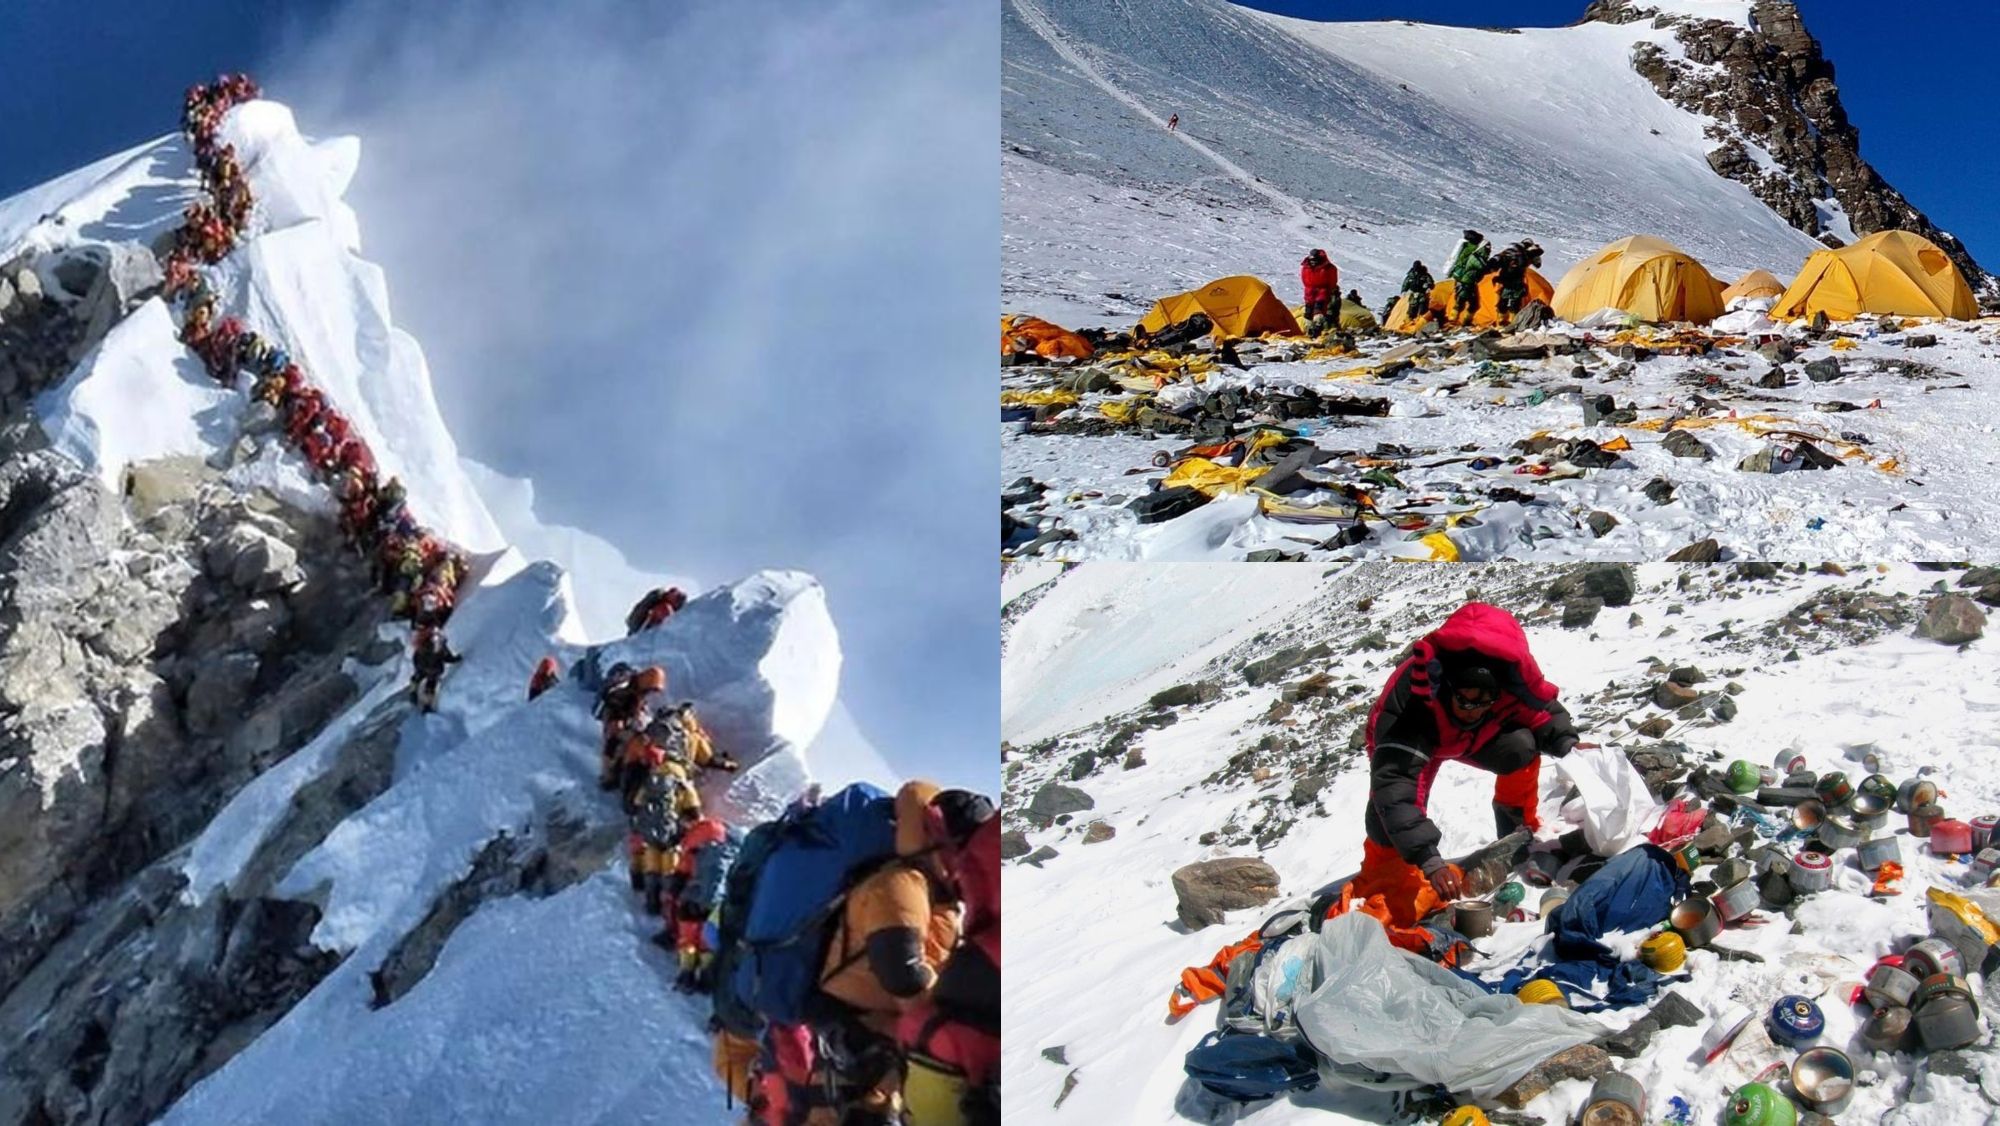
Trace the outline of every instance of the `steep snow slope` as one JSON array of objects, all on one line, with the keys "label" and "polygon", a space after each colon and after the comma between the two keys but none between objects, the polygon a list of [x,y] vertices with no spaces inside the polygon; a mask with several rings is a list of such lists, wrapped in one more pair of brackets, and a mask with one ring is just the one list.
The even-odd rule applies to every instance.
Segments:
[{"label": "steep snow slope", "polygon": [[[1223,274],[1258,273],[1295,300],[1295,264],[1307,246],[1325,246],[1343,269],[1343,282],[1376,302],[1396,287],[1412,258],[1440,271],[1460,229],[1473,225],[1500,243],[1531,235],[1546,247],[1551,278],[1602,244],[1638,231],[1662,235],[1729,277],[1758,265],[1788,276],[1817,244],[1707,164],[1704,120],[1666,103],[1629,65],[1633,45],[1646,41],[1682,57],[1672,33],[1641,23],[1502,32],[1393,22],[1319,23],[1267,15],[1218,0],[1182,0],[1136,5],[1076,0],[1009,0],[1003,8],[1003,306],[1089,324],[1143,310],[1152,298]],[[1742,4],[1702,4],[1701,15],[1740,19]],[[1163,128],[1178,113],[1180,133]]]},{"label": "steep snow slope", "polygon": [[[724,1096],[708,1071],[704,1005],[671,995],[669,957],[645,941],[658,924],[636,910],[616,855],[624,818],[595,785],[597,728],[589,713],[593,673],[620,660],[664,665],[674,698],[695,700],[715,740],[747,765],[707,794],[712,806],[739,823],[773,815],[808,782],[807,755],[836,705],[840,643],[818,582],[800,572],[766,571],[698,595],[666,627],[608,645],[588,646],[566,573],[510,547],[442,423],[419,346],[392,323],[383,273],[359,254],[359,221],[340,199],[358,159],[358,142],[302,138],[282,104],[255,101],[233,112],[223,128],[245,165],[258,205],[247,242],[211,272],[223,310],[289,348],[407,489],[423,522],[481,555],[478,584],[464,595],[448,631],[465,660],[448,674],[436,714],[409,712],[407,657],[351,668],[364,690],[309,743],[241,789],[198,838],[170,852],[136,882],[185,879],[176,911],[198,912],[220,894],[250,886],[321,908],[310,944],[343,960],[306,998],[248,1045],[193,1046],[218,1063],[166,1116],[169,1122],[724,1121]],[[131,465],[180,454],[228,467],[225,479],[324,512],[331,502],[282,445],[244,433],[245,391],[220,389],[178,340],[165,304],[145,302],[33,405],[50,443],[117,491]],[[154,240],[171,229],[198,185],[182,142],[151,143],[0,203],[0,261],[20,251],[58,252],[100,241]],[[394,742],[386,789],[312,838],[298,820],[306,794],[341,782],[354,747],[386,728]],[[562,854],[585,870],[524,877],[484,904],[490,857],[510,858],[510,842]],[[371,1008],[371,975],[408,951],[441,940],[435,963],[387,1007]],[[0,1027],[31,1028],[59,975],[39,971],[11,998],[0,998]],[[566,684],[531,703],[522,699],[529,670],[546,653],[564,665]],[[434,930],[440,903],[469,895],[463,925]],[[845,725],[843,775],[866,744]],[[384,630],[391,653],[407,647],[406,630]],[[49,958],[92,955],[87,944],[62,946]],[[593,608],[633,593],[591,591]]]},{"label": "steep snow slope", "polygon": [[[1471,595],[1495,601],[1523,616],[1539,663],[1593,738],[1627,749],[1671,749],[1631,730],[1640,720],[1668,715],[1688,766],[1743,757],[1764,765],[1778,747],[1799,747],[1814,770],[1865,774],[1860,755],[1875,750],[1893,780],[1931,771],[1953,817],[2000,809],[2000,783],[1987,766],[1999,746],[2000,656],[1990,635],[1961,648],[1912,637],[1910,624],[1937,587],[1959,578],[1899,565],[1838,575],[1783,572],[1765,579],[1724,567],[1640,566],[1632,605],[1605,608],[1588,629],[1563,630],[1542,592],[1567,568],[1517,566],[1273,568],[1087,564],[1054,577],[1044,568],[1010,582],[1015,600],[1035,597],[1003,642],[1003,735],[1017,750],[1006,781],[1008,827],[1058,854],[1037,865],[1011,862],[1004,871],[1011,921],[1004,1067],[1009,1122],[1231,1120],[1183,1088],[1182,1057],[1215,1022],[1212,1004],[1169,1027],[1164,1002],[1182,967],[1201,964],[1289,900],[1355,871],[1361,852],[1365,762],[1348,744],[1399,650]],[[1825,993],[1829,1043],[1846,1049],[1864,1009],[1846,1006],[1845,993],[1875,958],[1924,933],[1923,889],[1964,887],[1965,868],[1906,837],[1894,819],[1908,875],[1901,894],[1879,903],[1850,893],[1858,872],[1796,908],[1797,936],[1783,923],[1729,931],[1721,941],[1764,960],[1725,962],[1703,950],[1688,959],[1694,980],[1674,987],[1711,1015],[1733,1001],[1763,1005],[1785,992]],[[1989,1033],[1974,1052],[1854,1057],[1870,1074],[1843,1120],[1979,1121],[1988,1115],[1977,1077],[1991,1058]],[[1675,1028],[1621,1068],[1645,1084],[1657,1109],[1673,1094],[1692,1102],[1696,1121],[1719,1121],[1724,1094],[1781,1054],[1758,1032],[1705,1071],[1688,1062],[1703,1028]],[[1171,872],[1197,859],[1259,854],[1281,875],[1280,899],[1191,934],[1176,922]],[[1448,856],[1467,852],[1492,838],[1491,779],[1472,769],[1445,769],[1430,799]],[[1249,1122],[1405,1121],[1389,1095],[1325,1091],[1251,1108]],[[1652,684],[1682,664],[1704,671],[1703,692],[1740,684],[1734,721],[1675,718],[1651,705]],[[1063,824],[1039,829],[1022,817],[1029,799],[1051,779],[1084,789],[1096,806]],[[1246,686],[1240,666],[1285,648],[1325,642],[1333,653],[1262,687]],[[1504,966],[1536,943],[1536,924],[1502,924],[1472,971]],[[1580,1110],[1587,1083],[1567,1082],[1525,1108],[1546,1121],[1567,1121]],[[1202,678],[1222,688],[1213,703],[1153,710],[1148,695]],[[1121,770],[1119,756],[1100,760],[1072,782],[1078,759],[1126,732],[1145,764]],[[1564,829],[1558,772],[1543,770],[1545,833]],[[1280,704],[1285,684],[1325,671],[1329,695]],[[1099,818],[1117,830],[1113,839],[1085,845],[1083,830]],[[1249,571],[1271,576],[1262,590],[1238,582]],[[1163,710],[1178,723],[1131,726]],[[1600,1017],[1620,1028],[1643,1008]],[[1066,1065],[1042,1056],[1061,1045]]]}]

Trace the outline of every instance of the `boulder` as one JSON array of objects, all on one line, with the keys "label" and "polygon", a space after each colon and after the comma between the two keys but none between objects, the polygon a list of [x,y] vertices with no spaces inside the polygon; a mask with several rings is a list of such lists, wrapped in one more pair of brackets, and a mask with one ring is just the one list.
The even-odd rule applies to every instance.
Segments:
[{"label": "boulder", "polygon": [[1787,386],[1787,377],[1785,371],[1782,367],[1773,367],[1757,380],[1755,382],[1755,386],[1761,389],[1781,389]]},{"label": "boulder", "polygon": [[1105,821],[1099,820],[1090,823],[1084,834],[1083,841],[1085,845],[1104,842],[1115,837],[1115,828]]},{"label": "boulder", "polygon": [[1683,430],[1673,430],[1668,433],[1662,444],[1665,451],[1675,457],[1707,460],[1713,458],[1713,451],[1690,432]]},{"label": "boulder", "polygon": [[1602,598],[1579,596],[1565,600],[1561,622],[1562,628],[1575,629],[1587,627],[1593,623],[1605,604]]},{"label": "boulder", "polygon": [[1172,687],[1152,695],[1149,699],[1149,705],[1155,709],[1184,706],[1214,701],[1222,696],[1220,687],[1212,682],[1198,681]]},{"label": "boulder", "polygon": [[1298,646],[1290,647],[1271,656],[1245,665],[1241,673],[1250,685],[1256,686],[1278,679],[1293,669],[1310,661],[1323,659],[1331,655],[1331,647],[1323,643],[1309,648]]},{"label": "boulder", "polygon": [[1253,856],[1199,862],[1183,866],[1171,875],[1177,898],[1177,912],[1180,922],[1193,930],[1222,922],[1226,911],[1265,905],[1277,896],[1279,876],[1266,862]]},{"label": "boulder", "polygon": [[1806,363],[1803,368],[1807,377],[1812,382],[1828,382],[1839,378],[1842,374],[1840,362],[1837,357],[1830,356]]},{"label": "boulder", "polygon": [[296,551],[288,544],[252,524],[237,524],[208,545],[204,553],[204,569],[211,578],[228,582],[250,593],[268,593],[293,587],[303,580]]},{"label": "boulder", "polygon": [[1600,510],[1593,510],[1586,518],[1586,524],[1596,538],[1601,538],[1617,527],[1619,522],[1613,514]]},{"label": "boulder", "polygon": [[1053,822],[1056,817],[1094,809],[1095,801],[1082,790],[1052,781],[1038,790],[1028,806],[1027,816],[1043,824]]},{"label": "boulder", "polygon": [[1028,855],[1033,849],[1022,830],[1006,830],[1002,835],[1000,844],[1001,858],[1006,861]]},{"label": "boulder", "polygon": [[1126,755],[1122,763],[1122,769],[1128,771],[1142,767],[1146,764],[1141,747],[1133,747]]},{"label": "boulder", "polygon": [[1721,547],[1715,539],[1709,538],[1689,544],[1668,555],[1665,561],[1705,563],[1716,562],[1720,559]]},{"label": "boulder", "polygon": [[1648,482],[1642,489],[1642,493],[1656,504],[1663,506],[1672,503],[1675,498],[1676,487],[1673,482],[1663,477],[1656,477]]},{"label": "boulder", "polygon": [[193,500],[201,484],[209,475],[199,459],[191,457],[167,457],[132,466],[126,471],[123,494],[135,520],[143,521],[167,506],[184,504]]},{"label": "boulder", "polygon": [[1637,589],[1632,565],[1625,563],[1581,564],[1554,580],[1545,591],[1545,601],[1563,600],[1575,596],[1600,598],[1604,605],[1618,607],[1629,605]]},{"label": "boulder", "polygon": [[1665,736],[1672,726],[1672,721],[1664,716],[1655,716],[1639,724],[1636,730],[1638,734],[1653,738]]},{"label": "boulder", "polygon": [[1693,703],[1699,698],[1699,693],[1689,687],[1670,680],[1664,680],[1655,685],[1652,698],[1656,706],[1670,710],[1681,708]]},{"label": "boulder", "polygon": [[1963,644],[1982,637],[1987,613],[1972,599],[1960,594],[1941,594],[1928,601],[1916,628],[1916,636],[1951,645]]}]

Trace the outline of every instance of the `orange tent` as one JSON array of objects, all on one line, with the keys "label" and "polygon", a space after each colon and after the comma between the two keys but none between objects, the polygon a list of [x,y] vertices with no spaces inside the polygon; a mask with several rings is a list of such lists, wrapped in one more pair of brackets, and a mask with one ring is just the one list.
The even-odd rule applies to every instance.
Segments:
[{"label": "orange tent", "polygon": [[1666,241],[1650,236],[1633,236],[1611,243],[1567,271],[1550,303],[1558,317],[1575,324],[1604,308],[1615,308],[1645,322],[1709,322],[1723,312],[1722,287],[1701,264]]},{"label": "orange tent", "polygon": [[1301,335],[1301,329],[1291,312],[1261,279],[1250,276],[1233,276],[1215,280],[1198,289],[1160,299],[1139,323],[1146,333],[1157,333],[1202,312],[1211,319],[1218,333],[1227,338],[1243,338],[1266,334]]},{"label": "orange tent", "polygon": [[1095,352],[1088,339],[1045,320],[1028,316],[1010,315],[1001,317],[1001,351],[1002,356],[1023,352],[1032,352],[1047,358],[1070,357],[1088,360]]},{"label": "orange tent", "polygon": [[[1496,274],[1488,274],[1479,283],[1479,307],[1471,323],[1476,327],[1495,327],[1501,324],[1499,313],[1499,288]],[[1416,331],[1423,321],[1426,311],[1420,309],[1413,317],[1408,309],[1409,299],[1406,294],[1397,301],[1383,327],[1387,329],[1408,334]],[[1449,281],[1435,284],[1430,294],[1428,314],[1437,322],[1444,323],[1455,302],[1455,284]],[[1528,299],[1550,303],[1553,296],[1553,286],[1538,272],[1530,268],[1526,275]]]}]

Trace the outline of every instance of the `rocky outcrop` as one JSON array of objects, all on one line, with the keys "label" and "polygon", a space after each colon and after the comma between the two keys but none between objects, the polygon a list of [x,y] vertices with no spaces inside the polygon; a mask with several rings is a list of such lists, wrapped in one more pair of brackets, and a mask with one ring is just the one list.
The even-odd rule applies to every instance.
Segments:
[{"label": "rocky outcrop", "polygon": [[150,250],[135,243],[92,243],[42,254],[24,253],[0,265],[0,417],[12,417],[35,395],[68,373],[74,363],[97,344],[124,313],[156,292],[162,280],[160,266]]},{"label": "rocky outcrop", "polygon": [[156,488],[129,513],[121,499],[57,454],[28,450],[0,462],[0,754],[0,995],[16,984],[89,904],[195,833],[234,791],[302,742],[355,697],[355,686],[340,663],[369,639],[380,615],[330,519],[237,494],[196,465],[177,489]]},{"label": "rocky outcrop", "polygon": [[1718,174],[1743,184],[1791,225],[1837,247],[1841,241],[1829,232],[1820,201],[1834,200],[1856,234],[1864,235],[1886,230],[1908,230],[1934,242],[1951,257],[1985,304],[2000,302],[2000,282],[1980,267],[1960,241],[1941,229],[1883,179],[1861,155],[1859,133],[1841,103],[1833,65],[1806,27],[1794,0],[1754,0],[1750,27],[1732,21],[1663,14],[1642,0],[1594,0],[1584,20],[1620,24],[1649,20],[1654,27],[1672,29],[1687,58],[1675,59],[1653,43],[1640,44],[1633,52],[1632,65],[1668,101],[1711,120],[1709,163]]}]

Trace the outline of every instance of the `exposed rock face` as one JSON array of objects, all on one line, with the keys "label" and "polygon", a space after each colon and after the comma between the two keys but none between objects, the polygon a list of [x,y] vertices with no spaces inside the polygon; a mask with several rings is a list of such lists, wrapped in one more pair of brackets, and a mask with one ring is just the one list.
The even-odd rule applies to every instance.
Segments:
[{"label": "exposed rock face", "polygon": [[[1884,180],[1860,155],[1860,137],[1841,104],[1833,64],[1807,29],[1794,0],[1753,0],[1751,28],[1728,21],[1662,14],[1643,0],[1594,0],[1584,20],[1621,24],[1650,19],[1655,27],[1672,28],[1687,57],[1678,61],[1650,43],[1635,48],[1632,65],[1669,102],[1711,119],[1709,163],[1718,174],[1741,183],[1793,226],[1837,247],[1819,201],[1834,200],[1857,235],[1902,229],[1924,236],[1948,253],[1985,304],[2000,302],[2000,281],[1981,268],[1959,240],[1943,231]],[[1775,168],[1753,156],[1752,146],[1768,154]]]},{"label": "exposed rock face", "polygon": [[1263,860],[1252,856],[1199,862],[1183,866],[1171,875],[1177,898],[1177,914],[1182,924],[1194,930],[1222,921],[1226,911],[1265,904],[1275,898],[1279,884],[1278,874]]},{"label": "exposed rock face", "polygon": [[[339,962],[307,940],[320,915],[316,905],[268,897],[280,852],[297,856],[389,782],[395,727],[373,740],[358,735],[329,786],[304,791],[269,844],[268,871],[248,876],[239,894],[186,905],[170,855],[245,784],[308,739],[357,696],[343,662],[365,648],[380,620],[380,605],[329,517],[289,509],[264,496],[242,497],[199,464],[137,466],[129,501],[36,442],[13,408],[53,378],[39,369],[0,402],[0,615],[0,1038],[13,1045],[0,1072],[0,1122],[144,1122],[278,1018]],[[96,300],[115,310],[150,283],[143,264],[108,255],[67,258],[56,274],[70,304]],[[34,358],[63,366],[88,340],[63,313],[37,330]],[[3,332],[16,332],[22,300],[16,286]]]}]

